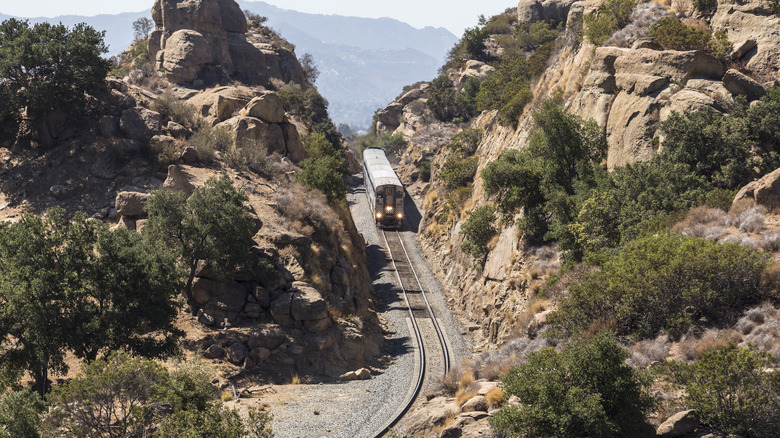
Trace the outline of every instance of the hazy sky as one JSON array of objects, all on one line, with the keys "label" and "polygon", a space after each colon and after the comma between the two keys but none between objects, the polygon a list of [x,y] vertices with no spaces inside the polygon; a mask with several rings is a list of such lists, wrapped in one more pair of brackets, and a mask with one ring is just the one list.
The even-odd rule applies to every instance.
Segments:
[{"label": "hazy sky", "polygon": [[[268,3],[283,8],[312,13],[347,15],[373,18],[386,17],[398,19],[418,28],[426,26],[444,27],[460,37],[464,29],[475,25],[480,14],[490,16],[502,12],[509,7],[516,7],[517,0],[395,0],[391,1],[361,0],[264,0]],[[151,8],[154,0],[0,0],[0,13],[24,17],[51,17],[59,15],[83,15],[114,14],[124,12],[137,12]]]}]

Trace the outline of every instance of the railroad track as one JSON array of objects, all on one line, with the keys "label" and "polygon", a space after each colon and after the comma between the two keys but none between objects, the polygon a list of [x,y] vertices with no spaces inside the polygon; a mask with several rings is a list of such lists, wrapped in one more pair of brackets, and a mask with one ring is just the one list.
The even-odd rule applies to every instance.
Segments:
[{"label": "railroad track", "polygon": [[[440,327],[428,300],[425,291],[415,270],[405,246],[398,231],[390,232],[382,231],[387,249],[407,306],[411,323],[419,350],[419,358],[417,382],[413,392],[406,403],[386,426],[374,436],[381,437],[391,430],[413,405],[422,390],[427,371],[432,368],[444,369],[442,376],[449,372],[449,353],[444,335]],[[443,362],[438,362],[440,357]],[[437,355],[437,349],[441,356]]]}]

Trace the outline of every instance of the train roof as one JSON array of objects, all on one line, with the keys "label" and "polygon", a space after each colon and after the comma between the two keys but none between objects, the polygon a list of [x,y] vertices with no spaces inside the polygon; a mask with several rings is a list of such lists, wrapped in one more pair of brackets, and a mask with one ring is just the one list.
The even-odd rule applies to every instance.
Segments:
[{"label": "train roof", "polygon": [[363,162],[369,176],[375,187],[387,185],[402,186],[400,180],[392,168],[382,149],[370,148],[363,151]]}]

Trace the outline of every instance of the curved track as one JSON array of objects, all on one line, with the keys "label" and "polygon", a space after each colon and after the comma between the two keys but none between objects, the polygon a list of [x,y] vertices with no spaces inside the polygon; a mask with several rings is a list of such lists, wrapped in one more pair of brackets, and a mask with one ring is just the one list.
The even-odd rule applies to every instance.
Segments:
[{"label": "curved track", "polygon": [[[398,231],[391,232],[383,231],[383,237],[408,309],[410,321],[419,350],[419,363],[417,367],[419,371],[415,388],[405,405],[399,411],[389,423],[379,432],[374,436],[381,437],[392,429],[413,405],[422,389],[427,370],[434,368],[443,368],[443,375],[449,372],[449,353],[445,337],[437,321],[426,294],[400,235]],[[426,346],[433,353],[440,349],[441,356],[433,354],[426,355]],[[438,362],[440,356],[444,362]]]}]

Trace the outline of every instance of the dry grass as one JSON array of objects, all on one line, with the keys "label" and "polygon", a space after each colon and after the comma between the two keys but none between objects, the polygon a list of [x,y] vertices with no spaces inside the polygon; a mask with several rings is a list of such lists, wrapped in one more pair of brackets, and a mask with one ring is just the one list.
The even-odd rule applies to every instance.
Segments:
[{"label": "dry grass", "polygon": [[423,208],[427,210],[438,201],[439,197],[438,193],[435,191],[429,191],[426,195],[424,200],[423,207]]},{"label": "dry grass", "polygon": [[582,335],[585,340],[589,339],[599,333],[606,331],[616,331],[617,327],[617,323],[614,319],[610,318],[602,318],[594,321],[584,330],[583,329]]},{"label": "dry grass", "polygon": [[486,393],[485,397],[490,408],[495,408],[500,407],[504,400],[504,391],[500,388],[495,388]]},{"label": "dry grass", "polygon": [[735,328],[744,335],[741,345],[754,344],[760,351],[764,351],[772,355],[777,359],[780,359],[780,311],[772,305],[768,303],[748,310],[745,314],[736,324]]},{"label": "dry grass", "polygon": [[446,413],[443,419],[439,423],[438,421],[436,425],[433,429],[433,431],[438,437],[441,433],[441,432],[453,423],[458,413],[451,410],[446,412]]},{"label": "dry grass", "polygon": [[293,385],[299,385],[303,383],[303,381],[301,377],[298,375],[296,374],[292,376],[290,383]]},{"label": "dry grass", "polygon": [[685,359],[691,361],[698,360],[706,353],[731,344],[737,345],[741,340],[741,336],[736,330],[730,329],[721,330],[715,329],[707,330],[698,340],[693,334],[686,334],[679,344],[680,351]]},{"label": "dry grass", "polygon": [[467,388],[463,388],[458,390],[455,396],[454,402],[458,407],[462,407],[467,401],[474,397],[478,395],[476,390],[471,389]]},{"label": "dry grass", "polygon": [[226,390],[221,393],[221,398],[222,402],[226,402],[234,400],[234,396],[233,395],[232,390]]},{"label": "dry grass", "polygon": [[668,336],[662,335],[655,339],[647,340],[642,341],[632,346],[629,350],[632,355],[625,361],[628,365],[636,369],[641,370],[646,369],[652,362],[663,362],[666,358],[670,350]]}]

